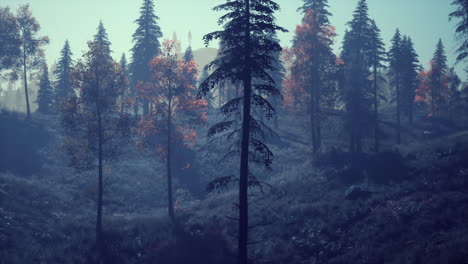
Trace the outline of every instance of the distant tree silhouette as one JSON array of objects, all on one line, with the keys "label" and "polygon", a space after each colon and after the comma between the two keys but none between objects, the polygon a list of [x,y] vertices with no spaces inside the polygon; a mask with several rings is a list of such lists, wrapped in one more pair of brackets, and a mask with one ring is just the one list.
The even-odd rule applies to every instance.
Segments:
[{"label": "distant tree silhouette", "polygon": [[72,85],[70,78],[70,74],[72,69],[73,63],[74,63],[71,57],[73,54],[70,48],[69,42],[67,39],[61,51],[59,61],[58,61],[56,70],[54,72],[56,79],[55,84],[56,106],[57,109],[60,109],[60,105],[66,101],[69,97],[75,96],[75,92]]},{"label": "distant tree silhouette", "polygon": [[37,111],[44,114],[50,114],[53,112],[55,99],[55,94],[49,78],[49,71],[46,63],[44,63],[41,70],[39,80],[39,87],[37,99],[36,101],[38,105]]},{"label": "distant tree silhouette", "polygon": [[399,29],[397,29],[391,41],[392,45],[389,51],[388,57],[389,63],[389,72],[391,79],[391,84],[393,87],[395,92],[396,110],[396,124],[397,144],[401,143],[401,96],[401,86],[403,70],[402,44],[402,37],[400,33]]},{"label": "distant tree silhouette", "polygon": [[433,129],[435,129],[436,125],[437,119],[441,117],[441,112],[443,108],[447,101],[447,94],[448,90],[447,81],[447,59],[445,53],[445,49],[442,40],[440,39],[437,44],[435,52],[431,62],[431,68],[429,74],[429,80],[431,96],[431,109]]},{"label": "distant tree silhouette", "polygon": [[369,50],[370,65],[372,70],[373,89],[374,125],[374,150],[379,153],[379,107],[379,102],[381,98],[379,91],[380,90],[378,86],[379,82],[379,71],[384,67],[383,63],[386,59],[385,56],[386,54],[384,44],[380,34],[380,30],[377,26],[374,20],[371,20],[371,26],[370,30],[371,36],[371,40]]},{"label": "distant tree silhouette", "polygon": [[[238,264],[248,264],[248,209],[249,161],[269,167],[272,162],[273,154],[270,150],[259,138],[266,132],[267,126],[253,116],[253,109],[257,110],[268,119],[272,118],[275,113],[275,108],[263,97],[278,95],[280,93],[268,71],[274,70],[272,53],[281,51],[280,45],[268,38],[269,33],[274,35],[277,31],[287,31],[275,24],[274,13],[279,10],[279,5],[270,0],[238,0],[234,1],[227,1],[223,4],[216,6],[214,10],[228,12],[218,20],[224,25],[223,30],[210,33],[204,36],[206,44],[215,39],[219,39],[224,42],[226,48],[220,51],[220,56],[207,66],[210,67],[217,66],[200,87],[200,95],[205,95],[218,84],[226,80],[231,80],[234,84],[242,83],[243,94],[229,101],[221,107],[220,112],[225,116],[226,120],[213,126],[209,131],[208,135],[213,136],[221,133],[229,138],[237,136],[241,140],[234,144],[240,147],[239,211]],[[236,114],[241,112],[242,124],[241,129],[234,129],[236,122]],[[233,130],[226,135],[224,131]]]},{"label": "distant tree silhouette", "polygon": [[[132,55],[131,58],[131,63],[130,67],[132,87],[136,87],[140,83],[144,83],[150,81],[151,75],[149,64],[152,59],[157,56],[160,50],[160,43],[158,39],[162,37],[162,33],[157,21],[159,17],[155,15],[154,0],[143,0],[143,3],[140,9],[140,17],[134,22],[137,24],[137,28],[133,36],[133,47],[131,50]],[[143,100],[144,101],[135,104],[135,113],[138,114],[139,110],[139,104],[142,104],[144,116],[149,113],[149,102]]]},{"label": "distant tree silhouette", "polygon": [[420,66],[419,65],[418,54],[415,52],[414,45],[411,38],[407,36],[403,36],[402,40],[401,53],[402,60],[401,87],[401,100],[402,114],[406,115],[410,124],[413,123],[415,92],[419,84],[417,76],[418,76]]}]

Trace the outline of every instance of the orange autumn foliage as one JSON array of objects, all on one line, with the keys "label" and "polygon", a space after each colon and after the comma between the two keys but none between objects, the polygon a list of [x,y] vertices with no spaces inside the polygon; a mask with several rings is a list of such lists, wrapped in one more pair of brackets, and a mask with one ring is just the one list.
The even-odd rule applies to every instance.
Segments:
[{"label": "orange autumn foliage", "polygon": [[196,143],[197,137],[195,130],[197,126],[205,124],[207,120],[206,112],[208,105],[205,99],[196,99],[196,88],[191,80],[196,79],[197,71],[197,67],[195,61],[187,61],[177,58],[177,46],[175,42],[170,40],[163,41],[161,53],[150,62],[150,67],[152,74],[151,81],[146,83],[140,83],[137,87],[137,96],[146,100],[150,103],[150,111],[148,115],[142,118],[138,125],[137,132],[141,139],[139,143],[147,146],[151,146],[158,154],[164,154],[164,147],[168,142],[159,142],[153,138],[169,132],[169,126],[171,126],[172,136],[174,141],[180,141],[189,147]]}]

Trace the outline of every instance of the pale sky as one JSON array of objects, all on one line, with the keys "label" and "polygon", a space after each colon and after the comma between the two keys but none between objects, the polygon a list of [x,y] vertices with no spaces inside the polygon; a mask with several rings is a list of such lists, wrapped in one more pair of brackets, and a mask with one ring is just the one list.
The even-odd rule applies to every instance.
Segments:
[{"label": "pale sky", "polygon": [[[141,0],[0,0],[0,6],[9,6],[14,10],[21,4],[30,3],[33,14],[38,20],[42,27],[41,34],[50,36],[51,42],[46,50],[47,60],[49,64],[57,60],[65,39],[69,40],[75,59],[79,57],[86,48],[86,43],[95,34],[99,21],[102,20],[108,32],[114,54],[117,60],[124,51],[130,57],[129,50],[132,46],[131,37],[137,26],[132,22],[138,17]],[[443,41],[446,47],[449,66],[454,63],[455,57],[454,24],[448,21],[448,14],[454,9],[450,4],[451,0],[368,0],[370,17],[375,19],[377,24],[382,31],[382,35],[387,46],[397,27],[402,33],[412,37],[421,62],[426,67],[434,52],[439,36]],[[156,13],[160,18],[159,22],[165,38],[172,38],[175,31],[184,49],[188,44],[188,31],[192,32],[193,38],[192,45],[195,50],[204,46],[202,39],[202,35],[221,28],[217,24],[217,19],[223,13],[211,11],[212,7],[224,1],[221,0],[155,0]],[[302,15],[295,10],[302,4],[302,0],[276,0],[282,9],[276,16],[278,24],[288,29],[289,33],[279,35],[282,46],[290,46],[296,25],[300,23]],[[335,52],[339,52],[344,31],[358,0],[329,0],[332,24],[336,27],[338,35]],[[464,66],[458,65],[458,71],[462,78],[466,80],[467,76],[462,70]]]}]

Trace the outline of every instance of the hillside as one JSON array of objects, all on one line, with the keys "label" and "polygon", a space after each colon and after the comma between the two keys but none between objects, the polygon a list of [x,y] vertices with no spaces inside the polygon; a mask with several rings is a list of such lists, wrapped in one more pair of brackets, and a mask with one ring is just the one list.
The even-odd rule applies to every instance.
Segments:
[{"label": "hillside", "polygon": [[[251,224],[257,226],[251,230],[251,256],[259,263],[462,263],[468,258],[468,192],[468,131],[429,141],[400,146],[399,152],[389,152],[362,155],[357,161],[346,153],[330,152],[318,156],[313,163],[302,157],[310,155],[308,140],[300,134],[294,119],[286,117],[278,138],[271,142],[276,161],[269,172],[255,171],[263,183],[261,189],[251,189]],[[176,183],[177,215],[179,226],[173,226],[166,215],[162,162],[141,155],[130,148],[120,160],[106,169],[104,208],[104,225],[107,263],[234,263],[237,224],[234,203],[237,197],[235,184],[200,197],[191,196],[180,182]],[[9,173],[0,174],[1,221],[0,226],[0,263],[70,263],[93,263],[95,256],[93,247],[95,212],[95,172],[78,174],[63,166],[56,136],[38,154],[47,158],[40,171],[22,176]],[[220,169],[218,160],[212,158],[221,150],[213,147],[198,148],[197,158],[203,166],[203,183],[230,172],[231,162],[227,160]],[[345,199],[345,193],[351,185],[359,185],[369,189],[373,194],[354,200]],[[37,123],[49,122],[48,134],[55,135],[54,122],[46,118],[35,117]]]}]

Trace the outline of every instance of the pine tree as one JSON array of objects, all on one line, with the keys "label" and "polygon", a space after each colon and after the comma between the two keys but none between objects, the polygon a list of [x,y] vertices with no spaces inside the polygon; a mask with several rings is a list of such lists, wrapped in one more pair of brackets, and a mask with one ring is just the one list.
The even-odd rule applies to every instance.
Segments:
[{"label": "pine tree", "polygon": [[374,149],[377,153],[379,150],[379,111],[378,109],[380,97],[378,84],[379,74],[378,74],[380,69],[384,68],[383,62],[385,61],[385,57],[386,53],[383,41],[380,35],[380,30],[377,26],[374,20],[371,20],[371,31],[370,29],[371,37],[371,43],[369,55],[370,59],[370,64],[372,69],[373,83],[373,95],[374,117]]},{"label": "pine tree", "polygon": [[57,109],[59,109],[61,104],[71,97],[76,95],[72,85],[70,78],[70,74],[72,69],[73,62],[72,58],[73,52],[72,54],[70,47],[69,42],[70,41],[66,40],[61,52],[60,58],[58,62],[56,70],[54,72],[56,79],[55,85],[56,103]]},{"label": "pine tree", "polygon": [[328,4],[328,0],[303,0],[303,5],[298,9],[304,13],[306,13],[310,10],[315,10],[313,11],[317,13],[318,19],[318,23],[321,25],[330,25],[329,18],[330,15],[331,17],[331,13],[328,10],[329,6]]},{"label": "pine tree", "polygon": [[391,41],[392,45],[389,51],[388,58],[389,62],[390,74],[392,79],[391,83],[395,90],[396,108],[396,118],[397,124],[396,128],[397,136],[397,144],[401,144],[401,92],[402,70],[403,72],[402,65],[403,65],[402,60],[403,60],[402,55],[402,37],[400,33],[399,29],[397,29],[395,34]]},{"label": "pine tree", "polygon": [[[155,15],[154,4],[154,0],[143,0],[143,3],[140,9],[140,17],[134,22],[138,25],[137,29],[133,35],[133,41],[134,45],[131,50],[132,56],[132,61],[130,66],[131,78],[131,82],[133,87],[144,84],[146,82],[150,81],[151,74],[150,72],[149,63],[153,58],[157,56],[160,50],[160,43],[158,39],[162,37],[162,33],[157,21],[159,17]],[[143,114],[146,115],[149,110],[149,103],[143,100],[141,103],[143,108]],[[138,104],[135,105],[135,111],[138,115]]]},{"label": "pine tree", "polygon": [[125,80],[126,85],[123,90],[120,97],[120,109],[122,113],[125,112],[130,112],[131,105],[133,104],[136,97],[132,88],[131,90],[129,84],[128,86],[129,76],[129,72],[128,65],[125,53],[124,52],[121,56],[119,64],[120,64],[121,71]]},{"label": "pine tree", "polygon": [[62,108],[62,124],[65,135],[63,142],[70,159],[69,166],[82,170],[98,169],[96,232],[96,246],[100,253],[102,249],[102,219],[103,197],[103,170],[104,162],[109,162],[116,159],[119,147],[126,141],[119,140],[129,136],[128,116],[119,115],[118,99],[125,85],[125,80],[119,64],[112,59],[109,40],[105,29],[101,21],[97,32],[92,41],[88,41],[88,50],[83,56],[83,60],[78,61],[73,70],[71,79],[78,92],[77,96],[70,97],[64,104]]},{"label": "pine tree", "polygon": [[442,108],[446,101],[446,97],[447,93],[446,88],[447,59],[445,53],[445,49],[442,40],[440,39],[437,44],[435,53],[431,62],[431,67],[429,75],[430,90],[431,96],[431,117],[432,121],[433,129],[436,129],[436,122],[439,117],[440,119],[440,112]]},{"label": "pine tree", "polygon": [[43,62],[44,54],[43,47],[49,43],[48,37],[38,37],[37,35],[40,29],[40,26],[35,17],[34,18],[27,4],[19,7],[16,15],[19,27],[21,46],[20,45],[21,53],[20,59],[17,61],[16,70],[18,75],[21,71],[24,87],[26,105],[27,119],[29,119],[31,115],[29,98],[28,83],[28,72],[40,69]]},{"label": "pine tree", "polygon": [[[329,76],[327,76],[330,69],[330,65],[334,65],[336,60],[331,47],[335,34],[334,28],[328,25],[320,23],[322,15],[314,10],[310,9],[305,14],[301,25],[297,27],[293,43],[294,60],[292,65],[291,72],[297,83],[303,86],[306,96],[309,100],[307,109],[310,116],[310,127],[312,143],[312,152],[315,153],[321,149],[321,143],[322,139],[321,134],[322,107],[326,80]],[[323,9],[327,8],[323,6],[316,8]]]},{"label": "pine tree", "polygon": [[[188,63],[192,63],[196,65],[196,63],[194,59],[194,55],[192,49],[193,48],[189,45],[184,54],[183,59]],[[197,80],[198,70],[195,75],[189,75],[190,85],[192,85],[194,87],[198,86],[197,85]]]},{"label": "pine tree", "polygon": [[414,49],[414,45],[411,38],[407,36],[403,36],[402,41],[402,48],[401,53],[402,60],[401,91],[402,111],[408,118],[409,123],[412,124],[413,122],[414,108],[414,99],[416,94],[416,90],[419,85],[418,76],[419,71],[420,67],[419,64],[418,55]]},{"label": "pine tree", "polygon": [[48,68],[46,63],[44,63],[42,67],[42,69],[40,73],[39,83],[39,87],[37,99],[38,108],[37,111],[44,114],[51,114],[54,106],[54,91],[51,85]]},{"label": "pine tree", "polygon": [[454,0],[451,4],[457,7],[457,9],[449,15],[450,20],[455,19],[459,20],[456,26],[456,37],[461,44],[457,50],[458,54],[457,61],[465,61],[468,56],[468,0]]},{"label": "pine tree", "polygon": [[369,121],[374,119],[370,109],[373,99],[373,93],[367,77],[370,76],[370,63],[368,46],[371,47],[371,21],[368,15],[368,8],[366,0],[360,0],[353,14],[353,19],[348,23],[349,29],[344,36],[342,52],[341,56],[344,62],[345,80],[344,85],[345,91],[343,91],[346,109],[345,118],[345,124],[350,134],[350,152],[362,152],[362,139],[365,128],[372,122]]},{"label": "pine tree", "polygon": [[[268,34],[273,34],[277,31],[287,31],[275,24],[274,13],[279,10],[279,5],[270,0],[235,0],[216,6],[215,10],[228,12],[219,20],[224,26],[223,30],[204,35],[204,39],[207,44],[214,39],[221,39],[229,48],[223,50],[221,55],[213,62],[208,65],[217,67],[205,81],[201,84],[200,93],[205,94],[217,84],[227,79],[235,83],[241,82],[243,86],[243,95],[227,102],[220,111],[227,119],[211,128],[208,136],[222,133],[233,128],[236,122],[232,118],[238,112],[242,111],[242,128],[230,132],[231,136],[238,136],[241,140],[233,144],[240,146],[239,210],[238,263],[248,264],[248,251],[247,253],[249,223],[248,218],[248,193],[250,178],[249,161],[265,166],[271,166],[273,155],[271,151],[258,137],[262,135],[266,126],[252,115],[256,109],[270,119],[275,114],[275,110],[263,96],[279,95],[278,89],[274,86],[274,82],[268,71],[275,70],[272,65],[273,60],[272,53],[282,51],[279,44],[267,38]],[[260,84],[253,83],[254,78]]]}]

